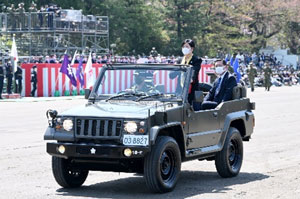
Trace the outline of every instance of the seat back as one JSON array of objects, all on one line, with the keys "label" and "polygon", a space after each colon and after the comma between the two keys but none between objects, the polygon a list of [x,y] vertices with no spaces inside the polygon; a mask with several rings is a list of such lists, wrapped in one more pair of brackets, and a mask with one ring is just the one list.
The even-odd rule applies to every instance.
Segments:
[{"label": "seat back", "polygon": [[239,84],[233,88],[232,98],[233,100],[243,98],[247,96],[247,91],[246,87],[241,85],[242,84]]},{"label": "seat back", "polygon": [[241,94],[241,92],[239,91],[241,91],[239,86],[235,86],[233,89],[232,98],[233,100],[238,99],[240,98]]}]

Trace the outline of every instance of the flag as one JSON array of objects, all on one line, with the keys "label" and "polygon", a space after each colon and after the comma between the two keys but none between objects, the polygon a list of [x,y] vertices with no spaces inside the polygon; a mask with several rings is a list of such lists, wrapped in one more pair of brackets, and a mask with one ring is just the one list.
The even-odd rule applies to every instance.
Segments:
[{"label": "flag", "polygon": [[230,60],[230,66],[233,66],[234,62],[234,60],[235,60],[233,56],[232,56]]},{"label": "flag", "polygon": [[86,88],[91,88],[89,87],[93,86],[94,82],[93,73],[92,66],[92,62],[91,53],[90,51],[87,63],[85,69],[87,83],[86,84]]},{"label": "flag", "polygon": [[227,54],[225,58],[225,61],[226,63],[231,60],[229,60],[229,55]]},{"label": "flag", "polygon": [[63,63],[62,61],[62,65],[60,71],[61,72],[67,75],[69,78],[72,84],[72,85],[76,87],[77,86],[77,82],[74,75],[72,68],[69,63],[68,56],[65,52]]},{"label": "flag", "polygon": [[81,55],[80,58],[79,64],[77,69],[76,72],[76,76],[78,81],[80,82],[82,88],[84,85],[84,81],[83,66],[83,55]]},{"label": "flag", "polygon": [[73,58],[70,65],[71,65],[71,67],[74,65],[77,54],[77,50],[76,50],[73,56]]},{"label": "flag", "polygon": [[241,73],[239,71],[239,59],[237,58],[235,58],[235,61],[233,63],[233,68],[236,75],[237,84],[238,82],[239,84],[239,82],[241,78]]},{"label": "flag", "polygon": [[17,70],[17,62],[19,61],[18,58],[17,48],[15,40],[15,37],[13,37],[13,41],[11,50],[11,54],[10,55],[13,59],[13,69],[15,73]]}]

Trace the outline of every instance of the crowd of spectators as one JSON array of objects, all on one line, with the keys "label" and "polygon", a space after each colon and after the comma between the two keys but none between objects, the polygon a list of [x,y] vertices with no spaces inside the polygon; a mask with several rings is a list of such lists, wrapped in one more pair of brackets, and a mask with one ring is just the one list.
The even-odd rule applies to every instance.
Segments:
[{"label": "crowd of spectators", "polygon": [[54,18],[60,19],[59,18],[61,17],[62,13],[62,8],[56,5],[57,4],[51,4],[42,6],[41,5],[39,9],[33,1],[30,6],[26,7],[24,3],[22,2],[17,5],[17,7],[14,3],[9,6],[3,5],[3,3],[1,7],[1,12],[6,13],[7,13],[7,28],[10,30],[21,30],[28,29],[29,25],[28,17],[31,18],[30,25],[31,23],[31,29],[36,29],[34,30],[53,28],[54,22]]},{"label": "crowd of spectators", "polygon": [[[96,55],[96,53],[92,53],[92,64],[120,63],[156,63],[173,64],[178,63],[181,58],[177,56],[162,56],[158,54],[158,56],[126,56],[122,56],[114,55],[116,56],[106,55]],[[62,63],[64,56],[65,55],[63,55],[59,57],[54,54],[55,55],[45,56],[35,56],[31,58],[24,58],[22,59],[22,63]],[[74,64],[78,64],[81,58],[81,55],[77,55],[76,54]],[[87,63],[88,59],[88,55],[82,55],[83,63]],[[72,61],[73,55],[68,55],[70,63]]]},{"label": "crowd of spectators", "polygon": [[[55,4],[48,4],[40,6],[40,8],[37,8],[37,6],[33,1],[28,8],[27,10],[25,4],[25,3],[22,2],[17,5],[13,4],[11,4],[8,6],[2,4],[0,9],[1,12],[14,13],[34,12],[52,12],[56,14],[57,16],[61,16],[60,15],[62,8]],[[72,6],[71,9],[73,9]]]},{"label": "crowd of spectators", "polygon": [[[300,84],[300,67],[295,67],[291,65],[284,65],[279,61],[278,61],[274,55],[264,55],[264,53],[256,55],[255,53],[251,54],[253,55],[247,54],[238,53],[233,55],[237,58],[239,62],[239,70],[244,80],[247,81],[247,71],[251,62],[256,66],[257,72],[257,76],[255,79],[257,86],[262,86],[264,77],[264,68],[267,63],[272,71],[272,82],[275,86]],[[117,56],[119,55],[112,56],[111,54],[103,55],[98,55],[95,53],[91,54],[93,64],[121,63],[127,64],[146,63],[178,64],[181,60],[181,56],[164,56],[159,54],[152,49],[148,56]],[[25,58],[21,59],[21,63],[63,63],[64,55],[58,57],[58,56],[54,54],[49,56],[37,56],[30,58]],[[88,55],[79,55],[79,54],[75,56],[74,64],[79,64],[81,57],[84,64],[88,62]],[[216,58],[209,59],[208,57],[203,57],[203,64],[211,64]],[[229,62],[232,56],[232,55],[227,55],[222,57]],[[69,55],[69,62],[71,63],[73,55]]]},{"label": "crowd of spectators", "polygon": [[[271,80],[273,85],[278,86],[287,85],[291,86],[300,83],[300,64],[295,67],[292,65],[285,65],[280,62],[273,54],[266,54],[262,53],[260,54],[252,53],[254,54],[244,53],[239,53],[232,55],[239,59],[239,70],[244,80],[247,81],[247,71],[249,68],[250,61],[256,66],[257,76],[255,80],[257,86],[262,86],[264,81],[264,68],[267,64],[271,68],[272,72]],[[232,56],[228,54],[225,57],[226,60],[230,60]]]}]

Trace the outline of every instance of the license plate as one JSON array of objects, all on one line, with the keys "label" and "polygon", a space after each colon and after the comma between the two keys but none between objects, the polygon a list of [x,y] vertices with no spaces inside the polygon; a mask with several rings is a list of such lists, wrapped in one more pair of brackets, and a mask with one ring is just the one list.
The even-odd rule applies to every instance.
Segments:
[{"label": "license plate", "polygon": [[130,145],[143,146],[147,146],[149,143],[149,136],[147,135],[124,135],[123,138],[123,144],[126,145]]}]

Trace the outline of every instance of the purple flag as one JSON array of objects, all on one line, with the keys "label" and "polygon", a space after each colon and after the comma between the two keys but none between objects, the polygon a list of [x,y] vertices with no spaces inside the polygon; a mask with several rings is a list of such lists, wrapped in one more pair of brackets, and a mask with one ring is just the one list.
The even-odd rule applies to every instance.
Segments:
[{"label": "purple flag", "polygon": [[63,59],[62,65],[60,71],[61,72],[67,75],[69,78],[72,84],[72,85],[76,87],[77,86],[77,82],[74,75],[72,68],[69,63],[68,55],[66,53],[64,56],[64,61]]},{"label": "purple flag", "polygon": [[83,56],[80,56],[80,59],[78,67],[76,71],[76,76],[78,81],[80,82],[82,88],[84,85],[84,76],[82,68],[83,70]]}]

